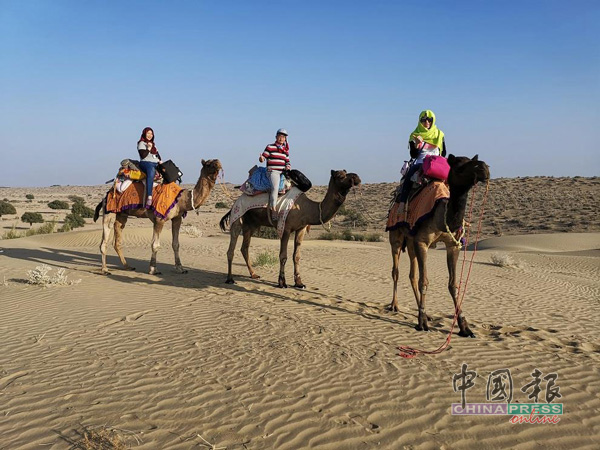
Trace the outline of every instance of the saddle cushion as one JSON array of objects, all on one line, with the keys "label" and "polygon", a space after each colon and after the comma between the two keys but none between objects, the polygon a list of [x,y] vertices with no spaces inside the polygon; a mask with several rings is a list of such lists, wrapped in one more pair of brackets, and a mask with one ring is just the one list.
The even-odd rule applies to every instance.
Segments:
[{"label": "saddle cushion", "polygon": [[403,212],[398,210],[399,203],[394,202],[388,214],[388,218],[386,228],[386,232],[400,227],[408,227],[410,234],[415,235],[420,224],[430,216],[438,202],[444,199],[448,199],[450,195],[449,188],[444,182],[438,181],[433,181],[427,185],[409,202],[407,220],[403,221]]},{"label": "saddle cushion", "polygon": [[[145,190],[145,182],[134,182],[122,193],[115,189],[110,189],[107,194],[105,211],[109,213],[117,213],[132,209],[139,209],[144,208]],[[177,203],[183,189],[175,183],[156,185],[153,189],[152,206],[149,208],[158,218],[165,219],[171,210]]]}]

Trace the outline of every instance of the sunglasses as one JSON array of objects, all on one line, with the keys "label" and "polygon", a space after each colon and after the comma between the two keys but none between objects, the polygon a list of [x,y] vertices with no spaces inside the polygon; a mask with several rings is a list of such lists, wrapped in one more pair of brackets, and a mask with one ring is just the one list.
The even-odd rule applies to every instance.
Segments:
[{"label": "sunglasses", "polygon": [[431,117],[424,117],[420,119],[420,122],[423,123],[427,121],[432,122],[433,120],[433,118]]}]

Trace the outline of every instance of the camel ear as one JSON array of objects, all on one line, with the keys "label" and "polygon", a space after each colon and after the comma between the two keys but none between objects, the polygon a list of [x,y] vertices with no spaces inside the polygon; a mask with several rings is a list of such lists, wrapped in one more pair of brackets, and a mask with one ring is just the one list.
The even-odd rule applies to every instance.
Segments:
[{"label": "camel ear", "polygon": [[331,170],[331,176],[334,176],[335,172],[334,170]]},{"label": "camel ear", "polygon": [[203,166],[206,166],[206,162],[203,158],[201,161],[201,162]]},{"label": "camel ear", "polygon": [[476,154],[472,159],[472,161],[478,161],[478,154]]},{"label": "camel ear", "polygon": [[455,156],[452,154],[450,154],[447,159],[448,162],[451,167],[454,164],[455,160]]}]

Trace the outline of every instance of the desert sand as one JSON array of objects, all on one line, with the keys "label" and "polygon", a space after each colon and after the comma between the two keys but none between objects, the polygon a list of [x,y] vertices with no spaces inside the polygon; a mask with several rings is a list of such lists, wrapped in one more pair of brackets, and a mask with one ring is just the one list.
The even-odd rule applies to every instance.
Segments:
[{"label": "desert sand", "polygon": [[[181,257],[188,274],[175,274],[168,225],[163,233],[157,262],[162,275],[147,275],[150,253],[151,225],[148,220],[130,219],[125,232],[125,253],[135,272],[121,270],[113,248],[109,248],[110,277],[100,274],[100,225],[88,219],[85,227],[69,232],[0,240],[0,449],[68,449],[81,442],[84,430],[110,429],[129,447],[143,449],[219,448],[224,449],[498,449],[595,449],[600,443],[600,212],[600,178],[534,178],[491,180],[482,232],[462,308],[477,339],[464,339],[453,333],[449,347],[443,353],[406,359],[398,356],[399,345],[434,350],[444,343],[452,325],[453,305],[448,292],[444,245],[428,253],[430,281],[427,306],[433,332],[415,331],[417,308],[408,280],[407,254],[401,256],[398,314],[387,311],[392,292],[390,248],[382,231],[392,183],[368,184],[349,196],[346,207],[364,211],[365,223],[357,231],[380,232],[382,242],[327,241],[315,239],[324,229],[315,226],[303,246],[301,269],[306,290],[276,288],[278,265],[256,268],[262,279],[249,279],[239,250],[234,261],[235,285],[225,285],[228,236],[218,229],[218,221],[227,210],[214,208],[219,200],[231,205],[232,185],[217,186],[198,215],[189,213],[183,224],[201,233],[181,232]],[[556,375],[564,411],[558,424],[511,424],[511,416],[451,415],[451,405],[462,401],[452,384],[463,363],[478,374],[466,395],[468,403],[486,403],[486,384],[491,371],[509,368],[514,382],[513,402],[531,403],[521,388],[531,381],[533,370]],[[29,230],[29,225],[16,221],[24,211],[35,211],[60,222],[66,212],[47,209],[46,202],[77,194],[93,208],[106,190],[106,186],[57,186],[48,188],[0,188],[0,197],[14,201],[18,215],[2,216],[0,232]],[[63,267],[73,285],[45,287],[27,284],[28,272],[43,264],[52,266],[52,273]],[[278,252],[278,240],[253,238],[250,256]],[[316,186],[308,195],[319,199],[325,188]],[[545,403],[547,381],[541,381],[540,403]],[[333,223],[336,230],[349,226],[341,216]],[[290,259],[285,272],[290,279],[294,270]],[[479,186],[475,204],[480,204],[484,188]],[[505,267],[492,262],[494,258],[511,262]]]}]

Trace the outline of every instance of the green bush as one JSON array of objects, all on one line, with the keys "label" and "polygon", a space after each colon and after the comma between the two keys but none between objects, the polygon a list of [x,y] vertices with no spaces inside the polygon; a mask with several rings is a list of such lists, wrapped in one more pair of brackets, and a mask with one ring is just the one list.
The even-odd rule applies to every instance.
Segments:
[{"label": "green bush", "polygon": [[[367,221],[364,217],[362,213],[348,208],[344,208],[344,222],[350,222],[353,227],[367,226]],[[337,212],[342,214],[339,211]]]},{"label": "green bush", "polygon": [[279,257],[269,252],[263,252],[258,255],[257,256],[253,264],[253,265],[257,267],[265,266],[269,266],[276,265],[279,261]]},{"label": "green bush", "polygon": [[38,228],[34,229],[27,230],[25,234],[27,236],[46,234],[50,234],[54,232],[56,222],[53,220],[50,221],[46,222]]},{"label": "green bush", "polygon": [[48,203],[48,207],[52,209],[69,209],[69,205],[67,202],[59,200],[55,200],[53,201]]},{"label": "green bush", "polygon": [[41,213],[29,212],[25,212],[21,217],[21,221],[25,223],[29,223],[31,227],[33,223],[43,223],[44,221],[43,217],[42,217]]},{"label": "green bush", "polygon": [[70,201],[76,204],[77,203],[85,203],[85,201],[82,197],[74,195],[67,196]]},{"label": "green bush", "polygon": [[94,210],[84,205],[84,204],[80,202],[75,202],[77,203],[74,203],[71,209],[72,213],[80,216],[84,218],[93,218],[94,216]]},{"label": "green bush", "polygon": [[382,242],[383,238],[380,234],[376,233],[357,233],[353,232],[349,229],[345,229],[340,232],[329,232],[320,234],[317,239],[322,240],[338,240],[355,241],[378,242]]},{"label": "green bush", "polygon": [[2,200],[4,201],[0,201],[0,217],[3,215],[11,214],[15,214],[17,213],[15,208],[12,204],[7,201]]},{"label": "green bush", "polygon": [[26,199],[31,200],[35,199],[34,198],[34,195],[32,194],[27,194],[26,197]]},{"label": "green bush", "polygon": [[229,206],[225,203],[220,201],[215,204],[215,208],[220,209],[229,209]]},{"label": "green bush", "polygon": [[[65,215],[64,225],[69,225],[70,229],[79,228],[77,227],[82,227],[86,224],[84,218],[77,214],[73,213]],[[68,230],[63,230],[66,231],[70,231]]]},{"label": "green bush", "polygon": [[260,238],[267,239],[279,239],[279,237],[275,228],[271,227],[260,227],[259,229],[254,232],[253,236]]}]

